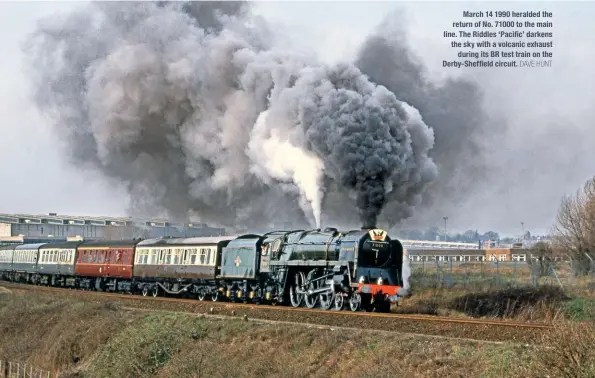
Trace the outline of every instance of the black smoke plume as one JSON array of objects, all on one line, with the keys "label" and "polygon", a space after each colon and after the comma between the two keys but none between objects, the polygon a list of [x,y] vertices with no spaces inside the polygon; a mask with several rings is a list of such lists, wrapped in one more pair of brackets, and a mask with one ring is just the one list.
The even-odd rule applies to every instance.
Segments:
[{"label": "black smoke plume", "polygon": [[[128,185],[132,214],[198,220],[235,228],[266,226],[276,221],[321,225],[321,214],[329,210],[333,223],[349,220],[355,207],[363,226],[374,226],[385,205],[398,210],[398,217],[409,216],[422,197],[425,187],[436,177],[436,166],[428,155],[435,137],[416,109],[405,102],[417,102],[426,113],[435,111],[419,97],[411,96],[389,80],[386,87],[378,85],[386,71],[370,72],[370,64],[358,63],[372,77],[370,81],[355,65],[345,63],[330,67],[292,51],[275,46],[275,36],[263,20],[253,15],[246,3],[108,2],[88,4],[62,18],[45,19],[27,42],[26,51],[29,58],[36,102],[65,143],[74,164],[93,168]],[[433,120],[438,128],[439,114]]]},{"label": "black smoke plume", "polygon": [[[434,130],[435,143],[429,154],[438,167],[438,177],[428,187],[421,202],[417,208],[418,213],[433,214],[435,219],[440,219],[444,214],[439,212],[447,208],[455,207],[469,196],[486,175],[488,163],[484,153],[485,140],[503,130],[490,123],[482,104],[483,95],[477,83],[464,79],[448,78],[445,82],[438,84],[428,79],[426,69],[413,53],[407,42],[406,34],[395,17],[382,24],[373,34],[369,36],[359,50],[355,65],[374,82],[384,86],[394,93],[396,97],[419,110],[424,122]],[[389,224],[394,225],[412,214],[403,214],[398,203],[387,205],[384,215]],[[420,223],[435,222],[430,215]]]}]

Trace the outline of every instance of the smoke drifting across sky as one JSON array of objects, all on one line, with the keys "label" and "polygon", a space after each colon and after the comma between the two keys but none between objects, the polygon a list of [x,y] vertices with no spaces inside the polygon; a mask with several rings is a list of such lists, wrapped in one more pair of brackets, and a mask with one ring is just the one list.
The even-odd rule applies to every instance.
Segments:
[{"label": "smoke drifting across sky", "polygon": [[104,174],[126,182],[135,213],[154,216],[163,213],[179,221],[193,216],[205,221],[226,226],[265,226],[278,220],[319,226],[321,215],[328,208],[336,220],[352,219],[350,208],[356,209],[360,224],[371,228],[387,203],[397,206],[402,214],[410,216],[426,185],[435,178],[437,170],[428,153],[434,143],[433,133],[414,108],[399,100],[391,91],[372,82],[353,64],[323,65],[307,56],[273,46],[274,37],[264,21],[252,15],[247,4],[219,3],[134,3],[93,3],[61,19],[45,20],[27,44],[36,90],[36,101],[41,110],[53,116],[55,130],[68,141],[74,163],[99,167]]},{"label": "smoke drifting across sky", "polygon": [[[449,216],[448,229],[484,228],[513,233],[523,220],[527,229],[548,229],[561,195],[574,190],[593,173],[593,86],[594,75],[588,66],[595,34],[587,15],[593,6],[587,2],[547,6],[555,15],[555,68],[538,70],[444,70],[438,65],[452,52],[438,36],[464,10],[481,10],[482,4],[417,3],[407,6],[411,20],[391,16],[370,34],[349,35],[343,42],[362,41],[354,53],[337,65],[326,65],[279,42],[280,33],[241,4],[222,2],[217,5],[202,2],[183,4],[109,3],[86,5],[74,13],[42,21],[26,49],[39,108],[54,121],[54,134],[67,142],[74,162],[82,167],[100,168],[106,178],[127,184],[134,215],[167,215],[178,218],[197,217],[210,223],[265,225],[289,221],[314,224],[317,205],[322,209],[322,225],[359,226],[366,215],[356,204],[386,202],[377,222],[380,226],[443,226],[442,216]],[[400,119],[395,130],[409,135],[413,153],[400,149],[399,161],[416,161],[415,167],[384,172],[386,191],[366,191],[363,178],[373,173],[372,165],[345,172],[341,170],[350,163],[333,157],[355,140],[342,139],[342,146],[334,145],[336,138],[316,139],[326,127],[323,115],[312,123],[310,112],[333,111],[336,99],[350,101],[338,110],[348,112],[351,104],[370,104],[390,96],[387,107],[398,111],[381,114],[380,120]],[[352,2],[337,10],[335,3],[320,3],[311,15],[311,3],[294,4],[292,14],[308,14],[309,24],[326,24],[347,17],[357,24],[361,5]],[[322,37],[348,33],[346,20],[335,34],[328,28],[320,32]],[[533,9],[534,4],[512,3],[505,6],[514,11]],[[370,7],[370,14],[386,14],[385,7]],[[334,130],[348,130],[354,125],[335,123]],[[216,7],[225,7],[222,19],[213,15]],[[354,189],[351,173],[361,180]],[[279,4],[277,13],[286,12],[284,4]],[[444,73],[445,80],[437,80],[435,73]],[[340,97],[341,90],[353,97]],[[276,150],[264,146],[283,145]]]}]

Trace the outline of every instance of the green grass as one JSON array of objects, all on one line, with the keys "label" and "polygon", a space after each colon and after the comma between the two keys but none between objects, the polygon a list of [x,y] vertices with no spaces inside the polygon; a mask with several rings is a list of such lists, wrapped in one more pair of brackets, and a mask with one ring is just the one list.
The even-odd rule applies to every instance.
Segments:
[{"label": "green grass", "polygon": [[565,303],[563,308],[567,318],[572,320],[581,321],[591,320],[595,319],[595,298],[588,298],[576,297]]}]

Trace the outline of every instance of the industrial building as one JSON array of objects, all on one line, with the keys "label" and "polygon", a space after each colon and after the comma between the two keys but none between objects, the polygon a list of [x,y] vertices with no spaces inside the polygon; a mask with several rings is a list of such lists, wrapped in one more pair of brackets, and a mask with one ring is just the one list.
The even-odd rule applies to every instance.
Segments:
[{"label": "industrial building", "polygon": [[174,223],[162,219],[146,220],[127,218],[70,216],[53,213],[46,215],[14,214],[0,214],[0,244],[41,243],[56,240],[82,240],[105,239],[111,240],[139,238],[181,237],[217,236],[225,234],[225,228],[214,228],[201,223]]},{"label": "industrial building", "polygon": [[411,262],[427,262],[431,261],[446,262],[479,262],[486,261],[511,262],[515,261],[520,262],[527,262],[532,256],[529,249],[523,248],[506,248],[468,249],[448,249],[407,249],[407,254]]}]

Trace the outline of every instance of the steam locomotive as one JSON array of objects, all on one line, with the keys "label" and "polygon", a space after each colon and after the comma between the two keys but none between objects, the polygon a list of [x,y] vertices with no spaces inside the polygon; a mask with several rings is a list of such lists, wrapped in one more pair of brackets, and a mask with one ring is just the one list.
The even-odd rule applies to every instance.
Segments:
[{"label": "steam locomotive", "polygon": [[28,244],[0,248],[0,279],[31,284],[157,296],[162,295],[193,297],[202,300],[279,304],[300,307],[341,310],[346,307],[354,311],[389,311],[391,303],[398,302],[402,283],[403,246],[397,239],[392,239],[382,229],[366,229],[341,232],[333,227],[321,230],[274,231],[263,235],[251,234],[236,236],[184,238],[166,238],[142,240],[70,242],[51,244]]}]

